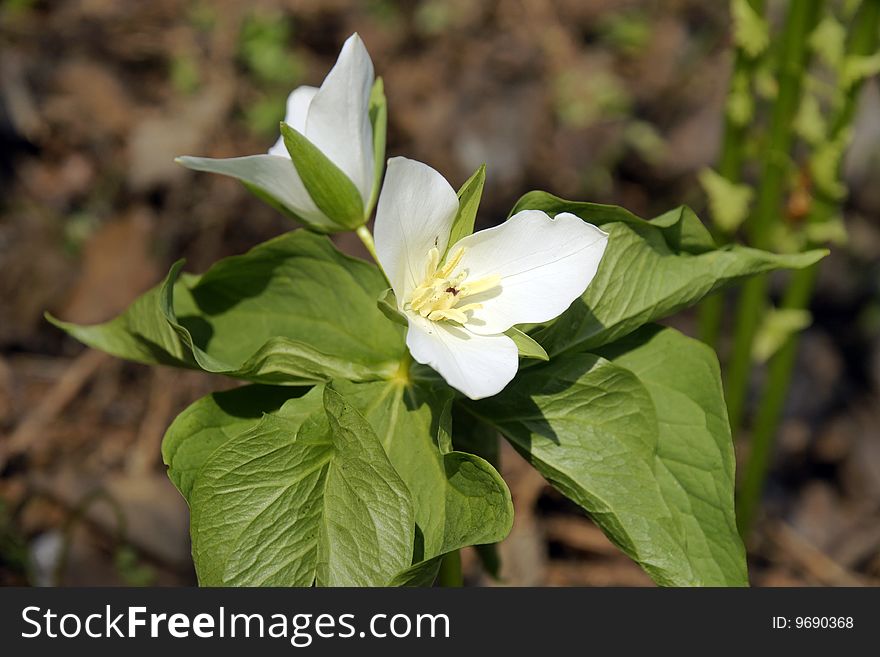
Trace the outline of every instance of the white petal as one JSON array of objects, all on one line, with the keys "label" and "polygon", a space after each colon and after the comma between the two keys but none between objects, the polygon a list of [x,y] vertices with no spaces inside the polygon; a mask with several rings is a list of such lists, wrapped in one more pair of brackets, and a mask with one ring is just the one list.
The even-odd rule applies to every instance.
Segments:
[{"label": "white petal", "polygon": [[374,166],[372,127],[369,118],[369,101],[374,78],[373,64],[359,35],[355,34],[347,39],[336,62],[312,100],[306,121],[305,136],[350,178],[360,192],[365,204],[369,202],[373,186]]},{"label": "white petal", "polygon": [[467,303],[478,302],[483,304],[482,309],[473,311],[471,320],[467,325],[469,329],[482,334],[502,333],[515,324],[545,322],[558,316],[583,293],[595,275],[607,244],[608,234],[570,213],[562,213],[552,219],[543,211],[525,210],[518,213],[502,224],[464,238],[455,246],[466,247],[460,267],[468,270],[468,281],[496,274],[501,276],[500,292],[490,292],[467,298]]},{"label": "white petal", "polygon": [[428,365],[441,374],[448,384],[472,399],[480,399],[497,394],[515,377],[518,365],[518,351],[512,340],[504,335],[478,335],[451,324],[431,321],[412,313],[408,313],[409,328],[406,341],[413,358],[420,363]]},{"label": "white petal", "polygon": [[442,254],[447,246],[452,224],[459,207],[458,197],[447,181],[436,170],[420,162],[401,157],[389,159],[385,177],[377,208],[374,232],[377,255],[401,305],[410,291],[424,280],[429,250],[435,246]]},{"label": "white petal", "polygon": [[184,156],[177,159],[179,163],[193,170],[216,173],[233,177],[261,189],[303,219],[313,224],[330,228],[336,226],[316,206],[304,186],[292,162],[288,158],[272,155],[255,155],[243,157],[221,159]]},{"label": "white petal", "polygon": [[[318,88],[310,86],[300,86],[290,93],[287,100],[284,122],[299,132],[305,134],[306,119],[311,102],[318,90]],[[283,137],[279,137],[276,143],[269,149],[268,154],[273,155],[280,156],[289,158],[289,154],[284,144]]]}]

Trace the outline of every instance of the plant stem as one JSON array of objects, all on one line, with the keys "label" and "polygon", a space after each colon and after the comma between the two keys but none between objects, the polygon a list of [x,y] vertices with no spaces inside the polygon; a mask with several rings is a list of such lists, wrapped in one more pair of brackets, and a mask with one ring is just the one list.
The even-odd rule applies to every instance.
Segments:
[{"label": "plant stem", "polygon": [[449,587],[451,588],[463,586],[460,552],[456,550],[444,556],[441,562],[437,580],[438,585],[442,587]]},{"label": "plant stem", "polygon": [[717,351],[723,317],[724,301],[724,291],[719,291],[705,298],[701,304],[698,311],[698,332],[699,338],[713,349]]},{"label": "plant stem", "polygon": [[[751,527],[762,493],[779,423],[790,383],[796,357],[799,336],[795,334],[790,337],[769,363],[766,390],[756,418],[750,453],[737,502],[737,519],[740,532],[744,537]],[[880,32],[880,0],[863,0],[856,15],[847,50],[847,55],[871,55],[876,51]],[[807,309],[818,272],[818,264],[806,269],[794,272],[781,306],[788,309]],[[847,92],[843,103],[832,120],[828,140],[835,140],[851,126],[861,85],[855,84]],[[809,219],[812,223],[827,221],[838,211],[840,200],[820,197],[815,201]]]},{"label": "plant stem", "polygon": [[408,350],[402,356],[397,370],[392,378],[396,382],[405,387],[411,385],[410,372],[413,360]]},{"label": "plant stem", "polygon": [[[798,338],[796,334],[791,336],[770,361],[765,387],[765,392],[756,419],[751,439],[749,455],[737,498],[737,523],[741,535],[746,536],[751,526],[762,495],[766,475],[775,444],[775,434],[786,398],[797,353]],[[814,265],[806,269],[799,271],[787,289],[782,304],[782,308],[805,308],[809,301],[818,267]]]},{"label": "plant stem", "polygon": [[[745,150],[748,122],[742,123],[735,121],[729,112],[725,110],[722,144],[718,165],[718,173],[732,183],[739,182],[745,157]],[[724,292],[719,292],[703,300],[699,310],[699,324],[698,328],[700,339],[716,350],[720,334],[724,302]],[[733,91],[737,79],[744,75],[750,78],[759,60],[751,58],[742,48],[737,48],[730,80],[730,95]],[[720,244],[728,243],[732,236],[715,227],[712,231],[716,241]],[[749,5],[759,16],[764,14],[764,0],[748,0]]]},{"label": "plant stem", "polygon": [[370,254],[382,274],[390,286],[390,280],[381,263],[376,252],[375,243],[372,234],[365,224],[355,230],[355,232]]},{"label": "plant stem", "polygon": [[[747,130],[752,125],[748,122],[742,123],[735,121],[730,112],[725,112],[724,128],[721,151],[718,164],[718,173],[730,181],[735,183],[739,181],[744,160]],[[737,48],[730,83],[731,90],[733,90],[737,77],[744,75],[752,76],[759,60],[751,57],[741,48]],[[764,0],[748,0],[748,4],[757,15],[764,15]],[[731,239],[728,234],[726,238]]]},{"label": "plant stem", "polygon": [[[765,250],[772,246],[773,230],[779,219],[789,164],[789,153],[793,139],[792,124],[800,102],[802,82],[809,58],[808,39],[818,20],[823,0],[791,0],[782,37],[778,77],[779,83],[777,98],[772,110],[769,138],[762,157],[761,175],[755,211],[746,221],[746,229],[751,245]],[[742,420],[752,362],[752,344],[759,324],[765,313],[769,278],[765,275],[758,275],[748,280],[743,287],[737,310],[733,350],[728,365],[726,392],[729,417],[733,434],[737,433]]]},{"label": "plant stem", "polygon": [[379,260],[376,251],[373,237],[369,229],[364,224],[356,229],[356,233],[376,263],[379,264]]}]

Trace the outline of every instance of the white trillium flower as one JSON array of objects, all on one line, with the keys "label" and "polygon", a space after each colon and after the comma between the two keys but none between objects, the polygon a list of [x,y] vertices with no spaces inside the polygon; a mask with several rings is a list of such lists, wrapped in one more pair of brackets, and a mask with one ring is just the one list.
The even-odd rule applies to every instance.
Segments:
[{"label": "white trillium flower", "polygon": [[[345,41],[337,60],[320,87],[300,86],[289,95],[284,122],[305,137],[350,179],[362,199],[365,213],[370,213],[377,173],[375,159],[373,127],[370,116],[370,99],[375,80],[373,64],[363,42],[356,33]],[[311,226],[330,232],[339,229],[338,222],[318,208],[292,162],[283,140],[281,136],[266,154],[224,159],[192,157],[178,157],[178,162],[192,169],[223,174],[237,178],[265,193]]]},{"label": "white trillium flower", "polygon": [[437,171],[420,162],[398,157],[389,160],[375,220],[375,245],[378,257],[396,296],[398,307],[408,320],[407,345],[414,360],[437,370],[449,384],[473,400],[498,394],[514,377],[518,367],[518,350],[512,339],[503,333],[517,324],[546,322],[560,315],[583,293],[596,274],[609,235],[571,213],[561,213],[552,218],[540,210],[522,210],[499,226],[474,233],[449,246],[450,233],[460,205],[455,191]]}]

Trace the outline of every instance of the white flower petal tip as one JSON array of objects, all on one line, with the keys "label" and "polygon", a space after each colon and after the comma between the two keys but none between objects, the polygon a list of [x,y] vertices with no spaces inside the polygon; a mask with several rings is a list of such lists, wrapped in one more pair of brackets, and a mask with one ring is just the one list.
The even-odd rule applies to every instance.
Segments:
[{"label": "white flower petal tip", "polygon": [[551,217],[539,210],[521,211],[499,226],[476,233],[449,245],[449,238],[458,208],[457,194],[437,171],[422,163],[404,158],[391,158],[389,163],[376,214],[375,240],[378,259],[389,278],[400,308],[408,320],[407,344],[414,359],[437,370],[449,384],[473,400],[498,394],[514,377],[519,363],[516,344],[503,333],[516,324],[546,322],[558,316],[582,295],[596,274],[607,244],[608,234],[568,212]]},{"label": "white flower petal tip", "polygon": [[[305,133],[306,120],[309,108],[318,88],[309,86],[300,86],[290,93],[287,100],[284,123],[301,133]],[[269,150],[267,154],[290,158],[284,143],[283,137],[279,137],[276,143]]]},{"label": "white flower petal tip", "polygon": [[[365,209],[370,205],[376,171],[373,129],[369,114],[371,93],[375,79],[373,64],[361,38],[355,33],[346,40],[335,63],[320,87],[301,86],[293,90],[288,97],[284,123],[305,137],[349,178],[360,196]],[[175,159],[179,164],[195,170],[217,173],[239,179],[282,207],[294,217],[323,232],[333,233],[348,225],[349,217],[343,219],[328,217],[311,196],[315,188],[308,188],[293,165],[282,136],[265,154],[221,159],[194,157],[182,157]]]},{"label": "white flower petal tip", "polygon": [[431,248],[437,248],[441,253],[445,251],[454,219],[459,207],[457,194],[441,174],[426,164],[403,157],[395,157],[388,160],[385,177],[377,206],[374,236],[378,256],[400,303],[424,278],[428,254]]},{"label": "white flower petal tip", "polygon": [[482,295],[474,300],[482,305],[471,314],[471,330],[484,334],[502,333],[517,324],[546,322],[558,316],[568,308],[574,300],[581,296],[595,276],[607,245],[608,234],[570,213],[561,213],[552,218],[542,211],[525,209],[499,225],[464,238],[455,246],[463,251],[460,267],[468,272],[468,279],[484,280],[486,276],[499,276],[500,293]]},{"label": "white flower petal tip", "polygon": [[369,103],[375,76],[373,64],[365,45],[356,32],[346,40],[336,62],[311,100],[304,123],[304,135],[350,178],[360,193],[366,206],[371,195],[375,173],[372,126],[369,116]]},{"label": "white flower petal tip", "polygon": [[407,345],[414,359],[418,362],[429,366],[441,374],[448,384],[472,400],[478,400],[498,394],[515,377],[518,366],[518,351],[512,340],[505,335],[483,336],[472,333],[460,326],[444,322],[437,322],[407,313],[409,328],[407,334]]}]

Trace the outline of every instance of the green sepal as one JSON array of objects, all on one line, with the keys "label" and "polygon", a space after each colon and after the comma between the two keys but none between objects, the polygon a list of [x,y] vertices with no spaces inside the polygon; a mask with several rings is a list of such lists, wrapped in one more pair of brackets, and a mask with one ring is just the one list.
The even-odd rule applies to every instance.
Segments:
[{"label": "green sepal", "polygon": [[513,340],[516,345],[521,358],[536,359],[545,361],[549,360],[549,356],[542,346],[527,334],[515,327],[512,327],[504,333]]},{"label": "green sepal", "polygon": [[374,180],[370,198],[364,216],[369,217],[373,210],[377,201],[385,165],[387,122],[387,103],[384,91],[384,86],[382,77],[377,77],[372,88],[369,103],[369,118],[372,126],[374,159]]},{"label": "green sepal", "polygon": [[390,287],[377,298],[377,307],[390,321],[405,327],[409,325],[405,316],[399,309],[394,291]]},{"label": "green sepal", "polygon": [[[458,192],[459,208],[452,225],[447,251],[461,239],[470,235],[474,232],[475,221],[485,181],[486,164],[482,164],[462,186]],[[445,257],[445,253],[440,255]]]},{"label": "green sepal", "polygon": [[347,175],[303,135],[283,122],[280,125],[281,135],[295,167],[306,189],[317,207],[330,219],[342,227],[354,230],[366,222],[365,210],[360,192]]}]

